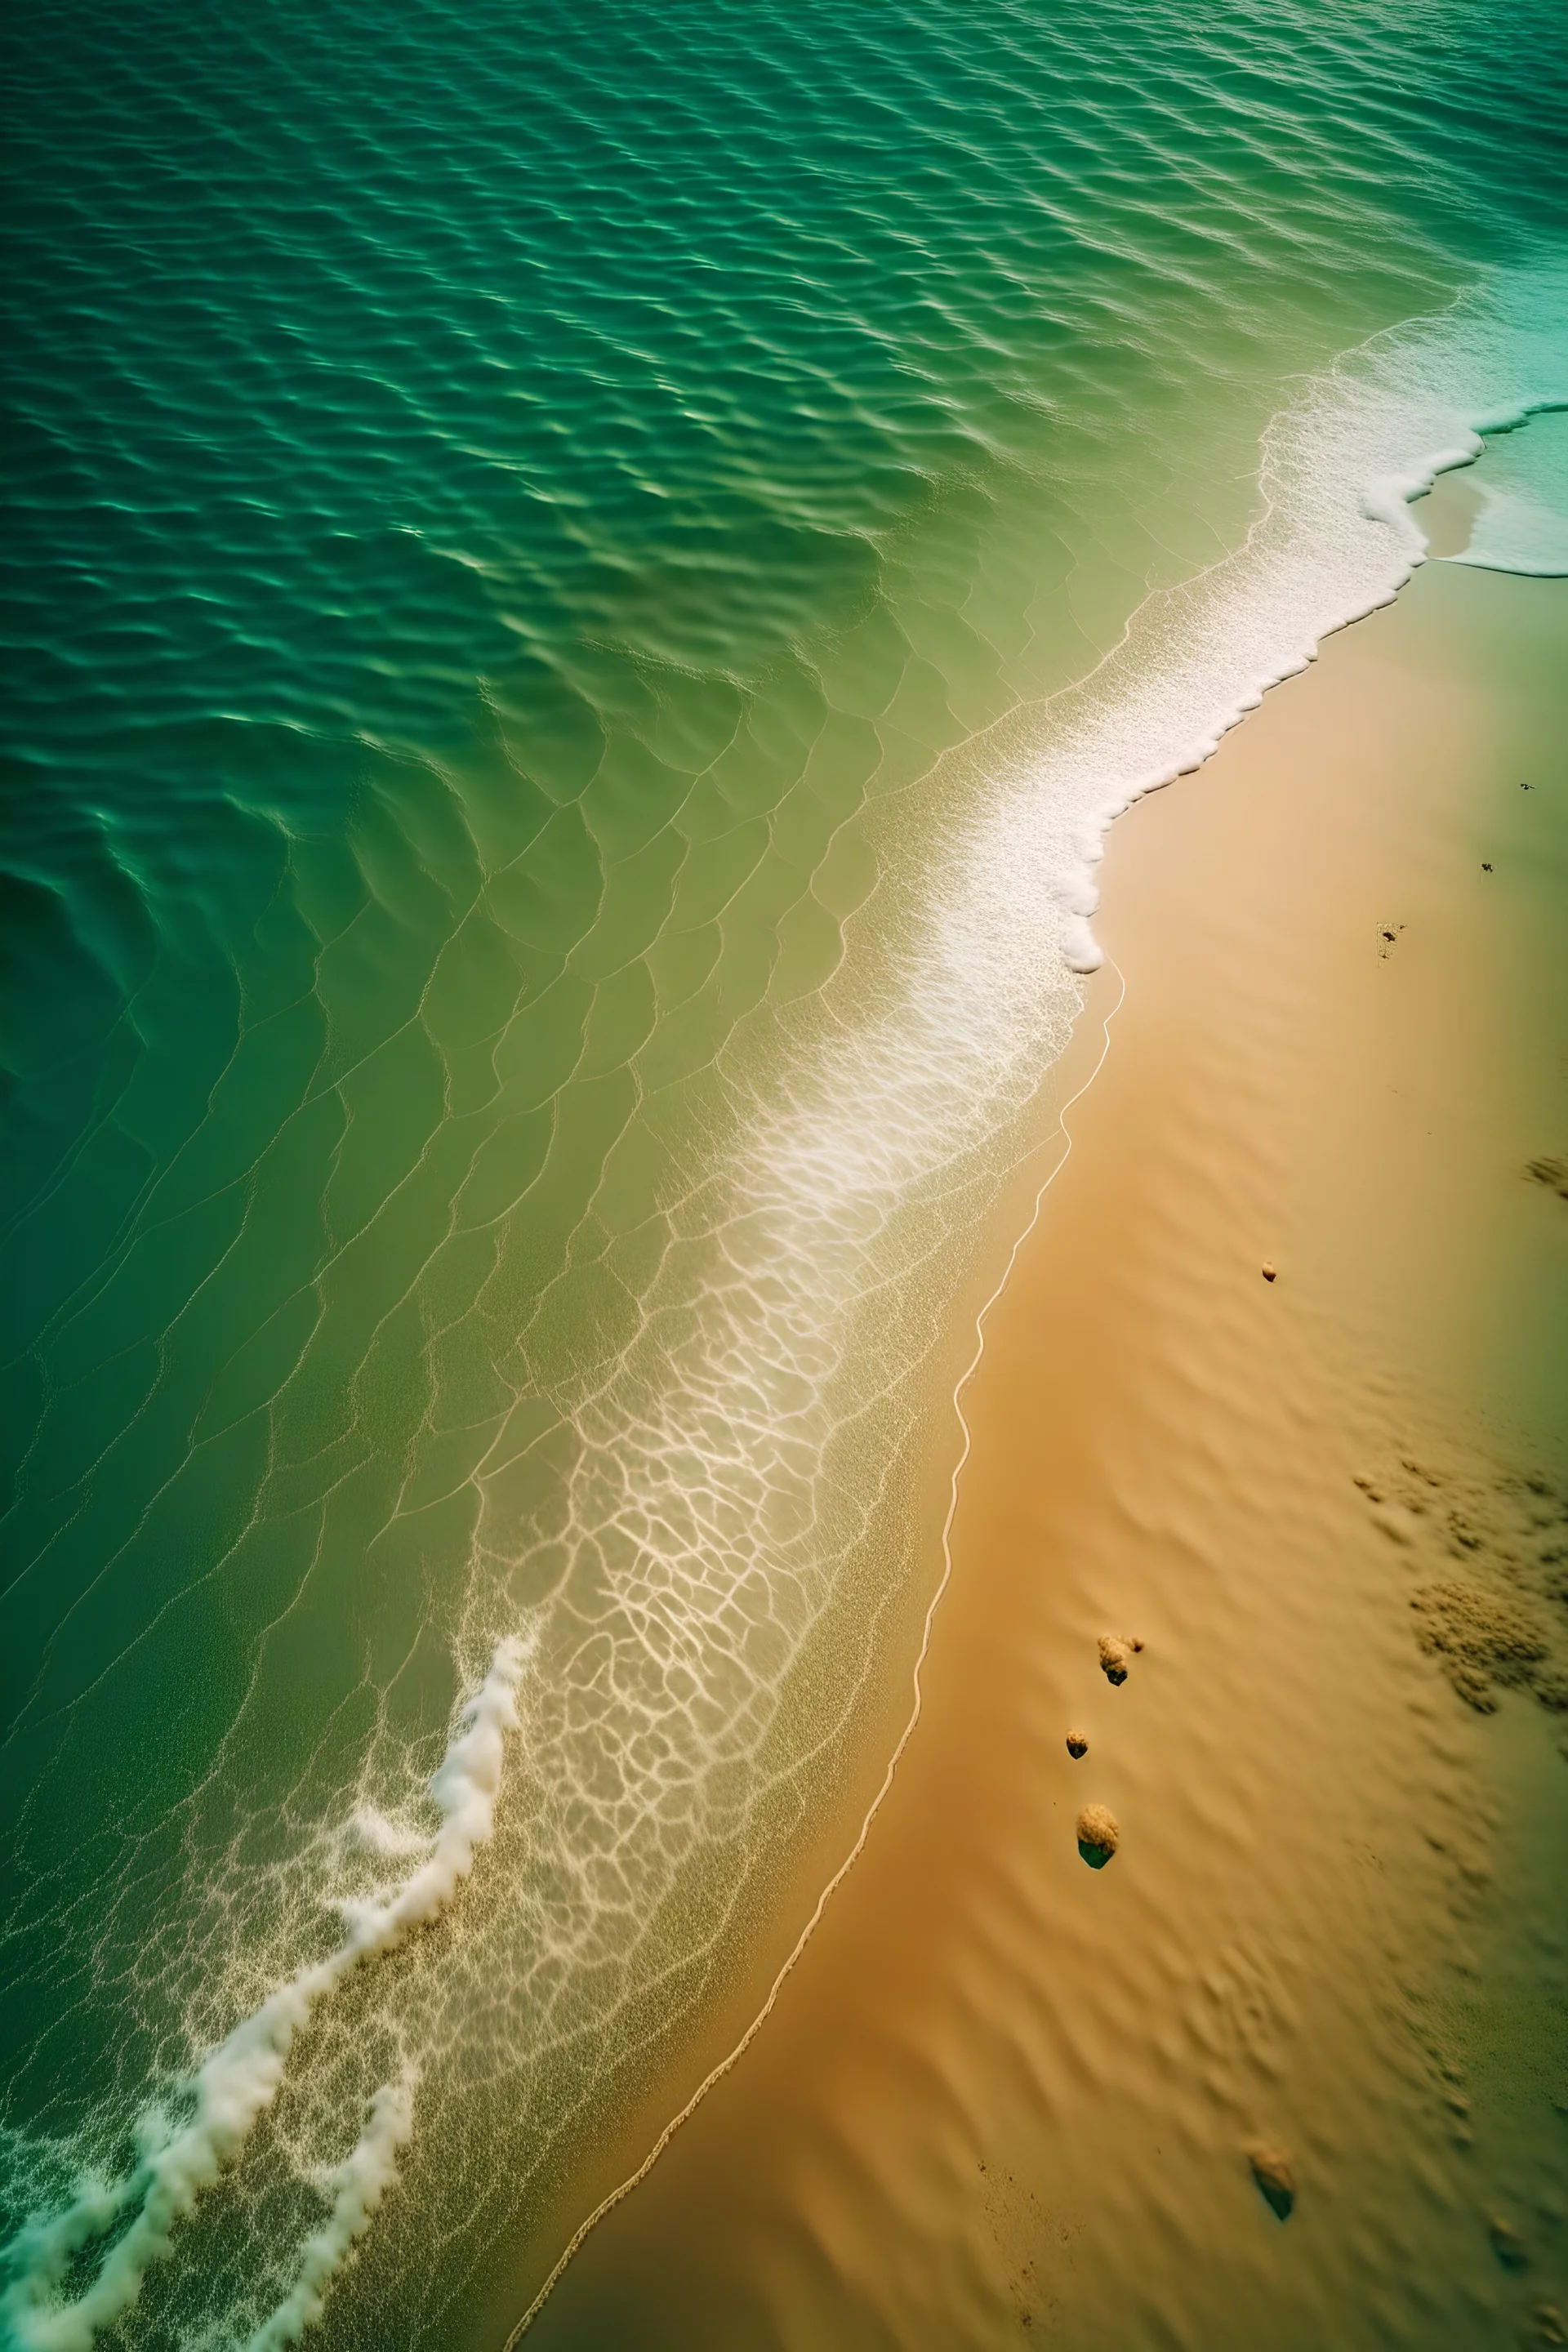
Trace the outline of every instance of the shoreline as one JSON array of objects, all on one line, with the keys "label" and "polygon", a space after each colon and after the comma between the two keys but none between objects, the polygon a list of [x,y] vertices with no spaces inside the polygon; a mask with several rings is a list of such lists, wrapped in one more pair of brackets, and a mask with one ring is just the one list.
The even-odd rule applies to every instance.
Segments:
[{"label": "shoreline", "polygon": [[[923,1680],[939,1614],[952,1577],[952,1534],[973,1439],[962,1401],[985,1358],[987,1321],[1007,1288],[1019,1257],[1033,1235],[1051,1189],[1072,1154],[1074,1139],[1067,1119],[1099,1077],[1110,1049],[1110,1027],[1126,992],[1112,965],[1118,984],[1115,1002],[1099,1016],[1100,1041],[1088,1076],[1058,1104],[1048,1132],[1032,1149],[1028,1158],[1054,1150],[1057,1157],[1035,1192],[1033,1209],[1008,1252],[1001,1278],[973,1316],[974,1351],[953,1386],[948,1406],[961,1433],[961,1447],[947,1481],[948,1505],[941,1533],[942,1570],[921,1615],[919,1644],[911,1664],[912,1703],[851,1846],[819,1891],[808,1917],[769,1987],[766,1999],[731,2049],[708,2070],[681,2107],[664,2124],[648,2152],[636,2169],[600,2200],[576,2229],[538,2290],[504,2339],[503,2352],[510,2352],[531,2330],[579,2253],[600,2225],[647,2179],[671,2142],[720,2083],[736,2068],[769,2020],[836,1894],[860,1858],[921,1720],[924,1701]],[[1068,1062],[1086,1038],[1077,1033],[1062,1061]],[[1086,1005],[1080,1033],[1087,1027],[1089,1008]]]},{"label": "shoreline", "polygon": [[[713,2171],[713,2151],[722,2145],[729,2147],[728,2169],[732,2170],[738,2161],[754,2159],[759,2116],[768,2109],[770,2096],[778,2092],[781,2064],[797,2077],[803,2068],[820,2073],[823,2035],[843,2043],[845,2014],[856,2008],[856,1995],[844,1976],[844,1951],[862,1947],[868,1931],[867,1910],[888,1906],[887,1869],[872,1870],[877,1849],[900,1835],[884,1822],[849,1886],[841,1888],[832,1912],[818,1931],[812,1951],[803,1956],[787,1985],[776,1986],[768,2006],[774,2013],[773,2032],[755,2047],[747,2068],[737,2070],[705,2105],[701,2121],[694,2116],[681,2137],[682,2154],[668,2153],[659,2173],[648,2175],[644,2195],[623,2209],[614,2223],[607,2224],[597,2237],[594,2252],[581,2255],[569,2284],[563,2281],[547,2322],[542,2315],[531,2340],[565,2343],[594,2341],[593,2328],[606,2326],[610,2313],[622,2311],[627,2273],[644,2269],[661,2233],[680,2242],[689,2236],[706,2244],[725,2234],[725,2223],[716,2223],[712,2209],[715,2200],[721,2214],[728,2203],[736,2203],[749,2219],[752,2229],[767,2231],[769,2224],[766,2192],[759,2183],[748,2197],[721,2190]],[[1439,589],[1423,591],[1422,582],[1437,576],[1436,566],[1422,573],[1399,601],[1331,640],[1315,668],[1271,694],[1248,728],[1235,731],[1196,777],[1184,778],[1180,794],[1159,793],[1146,797],[1114,831],[1107,864],[1108,889],[1098,928],[1114,943],[1124,917],[1121,902],[1129,857],[1122,845],[1133,826],[1149,830],[1149,819],[1140,814],[1146,810],[1167,809],[1169,821],[1161,827],[1168,835],[1172,827],[1194,831],[1185,817],[1205,778],[1212,779],[1237,764],[1255,768],[1268,753],[1269,747],[1259,742],[1260,734],[1279,733],[1282,722],[1278,716],[1289,708],[1291,724],[1301,696],[1311,691],[1321,703],[1325,699],[1321,680],[1349,665],[1338,650],[1342,645],[1366,646],[1369,632],[1381,632],[1384,639],[1394,630],[1404,636],[1421,634],[1426,606],[1435,603],[1468,603],[1474,608],[1476,596],[1488,593],[1470,584],[1481,578],[1495,583],[1499,575],[1461,574],[1465,587],[1453,587],[1457,574],[1444,572]],[[710,2281],[710,2291],[673,2298],[680,2313],[678,2331],[673,2317],[649,2322],[635,2339],[640,2343],[663,2343],[667,2326],[671,2328],[670,2342],[683,2329],[682,2341],[701,2341],[713,2317],[708,2307],[715,2298],[722,2302],[716,2281]],[[910,1784],[902,1792],[895,1789],[886,1807],[888,1821],[900,1811],[907,1816],[922,1802],[922,1793],[913,1783],[931,1775],[918,1769],[917,1759],[937,1740],[957,1737],[953,1723],[938,1732],[928,1727],[910,1751]],[[806,2097],[792,2097],[787,2105],[799,2109],[797,2137],[845,2126],[844,2102],[825,2094],[812,2113]],[[1024,1291],[1009,1290],[1005,1279],[1002,1288],[984,1313],[995,1314],[1004,1342],[1003,1356],[1017,1342],[1016,1326],[1028,1312]],[[749,2260],[720,2265],[729,2292],[740,2293],[739,2271],[748,2269],[753,2280],[777,2274],[777,2261],[769,2259],[767,2250],[752,2242]],[[952,1612],[972,1604],[961,1594],[949,1596],[944,1607],[942,1635],[931,1662],[933,1674],[951,1671],[951,1660],[943,1667],[944,1645],[964,1641],[963,1628],[952,1626]],[[880,2243],[885,2253],[891,2243],[902,2247],[908,2231],[894,2229],[889,2238],[889,2212],[880,2212],[881,2228],[876,2215],[862,2213],[858,2234],[864,2235],[868,2249]],[[653,2264],[658,2278],[658,2293],[639,2294],[636,2303],[645,2315],[652,2309],[670,2310],[668,2262]],[[994,2313],[982,2325],[978,2311],[972,2311],[955,2340],[991,2341],[1000,2315]],[[1099,1087],[1091,1097],[1083,1122],[1091,1157],[1094,1151],[1096,1128],[1103,1129],[1106,1114]],[[1049,1244],[1049,1219],[1045,1231],[1037,1238],[1032,1259],[1026,1234],[1015,1247],[1015,1260],[1024,1252],[1025,1292],[1030,1286],[1030,1265]],[[977,1419],[983,1431],[998,1412],[994,1394],[986,1394],[984,1373],[977,1381]],[[1509,596],[1560,593],[1544,583],[1510,582],[1498,593]],[[788,2342],[806,2340],[788,2332],[776,2310],[769,2314],[769,2326],[776,2325],[778,2332],[756,2340]],[[938,2237],[953,2235],[947,2217],[935,2210],[922,2218]],[[973,1551],[973,1537],[965,1528],[962,1504],[958,1522],[958,1545],[961,1559]],[[912,1883],[907,1874],[899,1880],[893,1909],[912,1903]],[[857,1972],[876,1979],[878,1960],[862,1948]],[[771,2218],[781,2222],[794,2201],[774,2180],[779,2210]],[[1381,960],[1391,964],[1404,936],[1397,929]],[[1298,1265],[1288,1261],[1280,1269],[1287,1286],[1297,1281]],[[887,2183],[880,2183],[879,2206],[889,2207],[893,2193]],[[1117,1062],[1114,1056],[1104,1083],[1112,1089],[1117,1086]],[[786,2040],[795,2045],[792,2063],[779,2055],[779,2044]],[[1076,1174],[1080,1192],[1087,1181],[1085,1161],[1080,1159]],[[1063,1170],[1059,1161],[1040,1195],[1041,1200]],[[916,2340],[894,2327],[889,2341]],[[1167,904],[1165,927],[1168,933],[1175,919],[1173,910]],[[749,2310],[748,2324],[761,2326],[762,2314]],[[1138,999],[1131,1001],[1126,1019],[1138,1016]],[[1394,647],[1395,657],[1409,659],[1408,646]],[[1091,1739],[1090,1754],[1093,1759],[1104,1743]],[[878,1890],[868,1882],[878,1875],[885,1882]],[[822,1957],[827,1945],[838,1947],[837,1954]],[[886,2328],[890,2315],[879,2314],[879,2326]],[[1000,1374],[994,1369],[990,1375],[993,1392]],[[922,1874],[929,1876],[929,1853],[922,1863]],[[1129,1875],[1123,1860],[1120,1872],[1123,1883]],[[1081,2328],[1086,2314],[1079,2311],[1075,2324]],[[867,2158],[868,2178],[878,2168]],[[1105,1143],[1102,1132],[1097,1148],[1103,1156]],[[995,1475],[981,1464],[979,1475]],[[802,2217],[797,2210],[793,2219],[798,2231]],[[1146,902],[1141,910],[1146,921],[1151,912]],[[902,1828],[906,1843],[910,1825],[907,1819]],[[971,1498],[968,1510],[973,1520],[976,1506]],[[838,2055],[846,2066],[851,2063],[841,2049]],[[1267,723],[1271,714],[1277,721],[1271,730]],[[1108,1883],[1115,1883],[1118,1873],[1108,1874]],[[651,2209],[657,2205],[660,2218],[654,2220]],[[971,1375],[965,1375],[959,1391],[966,1387]],[[735,2325],[735,2313],[731,2309],[729,2325]],[[721,2328],[710,2340],[723,2340]],[[1167,936],[1163,945],[1168,953],[1172,942]],[[808,1985],[807,1979],[819,1979],[818,1985]],[[710,2147],[699,2147],[698,2140],[711,2144]],[[1038,2317],[1042,2325],[1047,2315],[1043,2309]],[[766,2074],[767,2082],[759,2081],[759,2074]],[[1055,2308],[1065,2310],[1058,2297]],[[765,2057],[772,2045],[772,2063]],[[854,2266],[862,2267],[863,2255]],[[816,2046],[808,2057],[808,2045]]]},{"label": "shoreline", "polygon": [[[1085,1034],[1097,1024],[1089,997],[1066,1050],[1042,1079],[1040,1099],[1054,1106],[1042,1131],[1004,1188],[1004,1200],[1017,1198],[1025,1168],[1043,1151],[1057,1155],[1011,1247],[1001,1281],[973,1314],[978,1346],[949,1399],[963,1447],[952,1475],[952,1497],[940,1537],[942,1565],[929,1601],[915,1616],[921,1631],[910,1671],[915,1690],[911,1712],[900,1723],[882,1706],[895,1737],[885,1765],[851,1773],[856,1785],[877,1784],[848,1850],[805,1897],[810,1908],[804,1926],[767,1987],[765,1998],[731,2046],[710,2064],[673,2116],[657,2121],[649,2151],[626,2176],[603,2193],[571,2236],[504,2341],[514,2345],[530,2329],[583,2245],[605,2218],[644,2181],[669,2143],[719,2082],[731,2073],[773,2011],[784,1984],[821,1921],[825,1908],[859,1856],[922,1712],[921,1684],[935,1620],[952,1577],[950,1538],[960,1475],[969,1454],[969,1431],[959,1402],[985,1353],[984,1328],[1038,1219],[1045,1197],[1073,1146],[1065,1121],[1103,1066],[1113,1008],[1099,1014],[1100,1044],[1089,1076],[1064,1097],[1058,1082],[1080,1060]],[[1280,687],[1311,671],[1328,643],[1395,604],[1423,566],[1432,530],[1450,528],[1444,508],[1484,448],[1480,427],[1471,425],[1462,442],[1433,450],[1414,473],[1382,478],[1364,511],[1394,533],[1387,579],[1357,608],[1326,622],[1311,650],[1261,677],[1201,747],[1131,785],[1126,795],[1103,804],[1093,820],[1094,845],[1079,877],[1083,901],[1054,889],[1067,918],[1061,950],[1091,991],[1105,963],[1088,920],[1112,827],[1147,799],[1197,774]],[[1072,704],[1096,694],[1102,672],[1130,653],[1157,606],[1205,594],[1210,583],[1251,559],[1270,519],[1268,507],[1242,544],[1169,594],[1152,594],[1090,671],[1050,700]],[[1015,712],[952,755],[962,767],[973,761],[981,741],[1000,750],[1023,721]],[[1531,397],[1499,414],[1486,429],[1512,429],[1547,403]],[[1468,516],[1470,493],[1459,488],[1454,520]],[[715,2036],[699,2028],[690,2041],[712,2049]],[[1274,425],[1300,425],[1295,410],[1284,410]],[[1421,521],[1413,523],[1410,508],[1422,501]],[[625,2119],[612,2138],[626,2145]]]}]

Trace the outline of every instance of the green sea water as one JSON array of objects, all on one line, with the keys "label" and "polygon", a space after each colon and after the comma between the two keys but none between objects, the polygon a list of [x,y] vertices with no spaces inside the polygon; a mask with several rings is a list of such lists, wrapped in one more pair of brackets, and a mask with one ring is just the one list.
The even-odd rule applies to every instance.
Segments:
[{"label": "green sea water", "polygon": [[[466,2344],[524,2234],[720,1981],[836,1785],[922,1574],[909,1464],[952,1300],[1078,1000],[1102,824],[1132,793],[1185,765],[1323,633],[1393,591],[1421,551],[1402,500],[1489,427],[1568,396],[1562,263],[1568,51],[1553,5],[865,4],[185,9],[136,1],[17,14],[8,30],[5,1572],[7,2330],[22,2347]],[[1542,545],[1530,427],[1510,438],[1509,494]]]}]

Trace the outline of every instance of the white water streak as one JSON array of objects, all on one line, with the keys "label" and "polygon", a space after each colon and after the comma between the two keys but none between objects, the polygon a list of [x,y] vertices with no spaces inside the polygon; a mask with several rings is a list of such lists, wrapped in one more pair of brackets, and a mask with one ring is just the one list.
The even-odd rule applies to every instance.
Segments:
[{"label": "white water streak", "polygon": [[[145,2113],[137,2127],[140,2162],[116,2183],[86,2182],[69,2207],[24,2233],[18,2272],[4,2300],[4,2317],[22,2352],[88,2352],[97,2333],[134,2306],[151,2267],[172,2252],[176,2229],[241,2151],[279,2089],[291,2047],[319,2003],[364,1962],[393,1948],[415,1927],[437,1916],[471,1872],[478,1850],[491,1838],[502,1771],[504,1734],[517,1726],[516,1691],[526,1653],[513,1639],[498,1645],[489,1673],[459,1717],[458,1729],[429,1786],[442,1820],[420,1863],[389,1899],[342,1906],[349,1934],[336,1950],[277,1990],[203,2059],[192,2080],[193,2113],[176,2128],[161,2110]],[[362,2231],[391,2178],[397,2149],[412,2128],[411,2090],[400,2084],[378,2095],[369,2130],[332,2188],[334,2213],[322,2240],[340,2244],[338,2257]],[[73,2259],[130,2211],[132,2216],[82,2294],[63,2303],[55,2296]]]},{"label": "white water streak", "polygon": [[350,2155],[321,2182],[333,2200],[327,2222],[302,2243],[298,2275],[289,2294],[251,2337],[246,2352],[285,2352],[322,2315],[331,2283],[357,2240],[363,2235],[396,2175],[399,2154],[412,2134],[415,2083],[412,2074],[376,2092],[366,2127]]}]

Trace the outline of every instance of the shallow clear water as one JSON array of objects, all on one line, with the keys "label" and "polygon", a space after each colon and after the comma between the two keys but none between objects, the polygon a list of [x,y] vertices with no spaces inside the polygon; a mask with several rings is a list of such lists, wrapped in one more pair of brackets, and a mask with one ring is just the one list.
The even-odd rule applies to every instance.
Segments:
[{"label": "shallow clear water", "polygon": [[[1033,1090],[1073,1019],[1097,829],[1130,792],[1186,761],[1322,631],[1393,588],[1415,549],[1397,498],[1482,419],[1568,392],[1551,353],[1565,75],[1554,10],[957,5],[859,8],[73,9],[13,27],[6,901],[8,1807],[6,2204],[17,2239],[7,2322],[21,2343],[281,2344],[325,2308],[323,2341],[464,2341],[468,2301],[728,1966],[784,1856],[826,1801],[913,1570],[908,1457],[933,1346]],[[503,1759],[454,1746],[481,1685]]]}]

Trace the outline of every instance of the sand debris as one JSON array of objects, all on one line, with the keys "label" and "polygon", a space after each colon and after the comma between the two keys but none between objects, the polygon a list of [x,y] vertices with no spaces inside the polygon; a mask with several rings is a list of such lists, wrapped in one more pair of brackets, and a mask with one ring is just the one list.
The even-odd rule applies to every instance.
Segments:
[{"label": "sand debris", "polygon": [[1079,1759],[1088,1751],[1088,1741],[1087,1735],[1076,1729],[1069,1729],[1066,1735],[1066,1743],[1069,1755],[1075,1759]]},{"label": "sand debris", "polygon": [[1120,1829],[1115,1818],[1106,1807],[1089,1804],[1080,1812],[1075,1826],[1079,1853],[1086,1863],[1095,1869],[1102,1867],[1117,1851],[1120,1842]]},{"label": "sand debris", "polygon": [[1254,2141],[1246,2149],[1256,2184],[1266,2201],[1280,2221],[1288,2219],[1293,2209],[1296,2194],[1293,2167],[1289,2155],[1274,2143]]},{"label": "sand debris", "polygon": [[1100,1664],[1109,1681],[1119,1687],[1127,1678],[1131,1657],[1143,1649],[1142,1639],[1123,1635],[1106,1633],[1100,1637],[1098,1647]]},{"label": "sand debris", "polygon": [[1549,1156],[1537,1157],[1527,1164],[1524,1172],[1527,1179],[1556,1193],[1560,1197],[1568,1199],[1568,1156]]},{"label": "sand debris", "polygon": [[1551,1652],[1550,1632],[1536,1613],[1504,1592],[1475,1582],[1448,1580],[1418,1590],[1410,1601],[1420,1621],[1417,1636],[1423,1649],[1438,1658],[1457,1693],[1479,1713],[1494,1712],[1498,1704],[1494,1685],[1515,1685],[1533,1682]]},{"label": "sand debris", "polygon": [[1373,1523],[1411,1555],[1411,1566],[1426,1575],[1409,1594],[1417,1643],[1440,1667],[1458,1696],[1479,1714],[1496,1713],[1505,1689],[1526,1691],[1543,1707],[1568,1719],[1568,1496],[1542,1472],[1510,1470],[1478,1460],[1436,1463],[1406,1454],[1387,1474],[1356,1476]]}]

